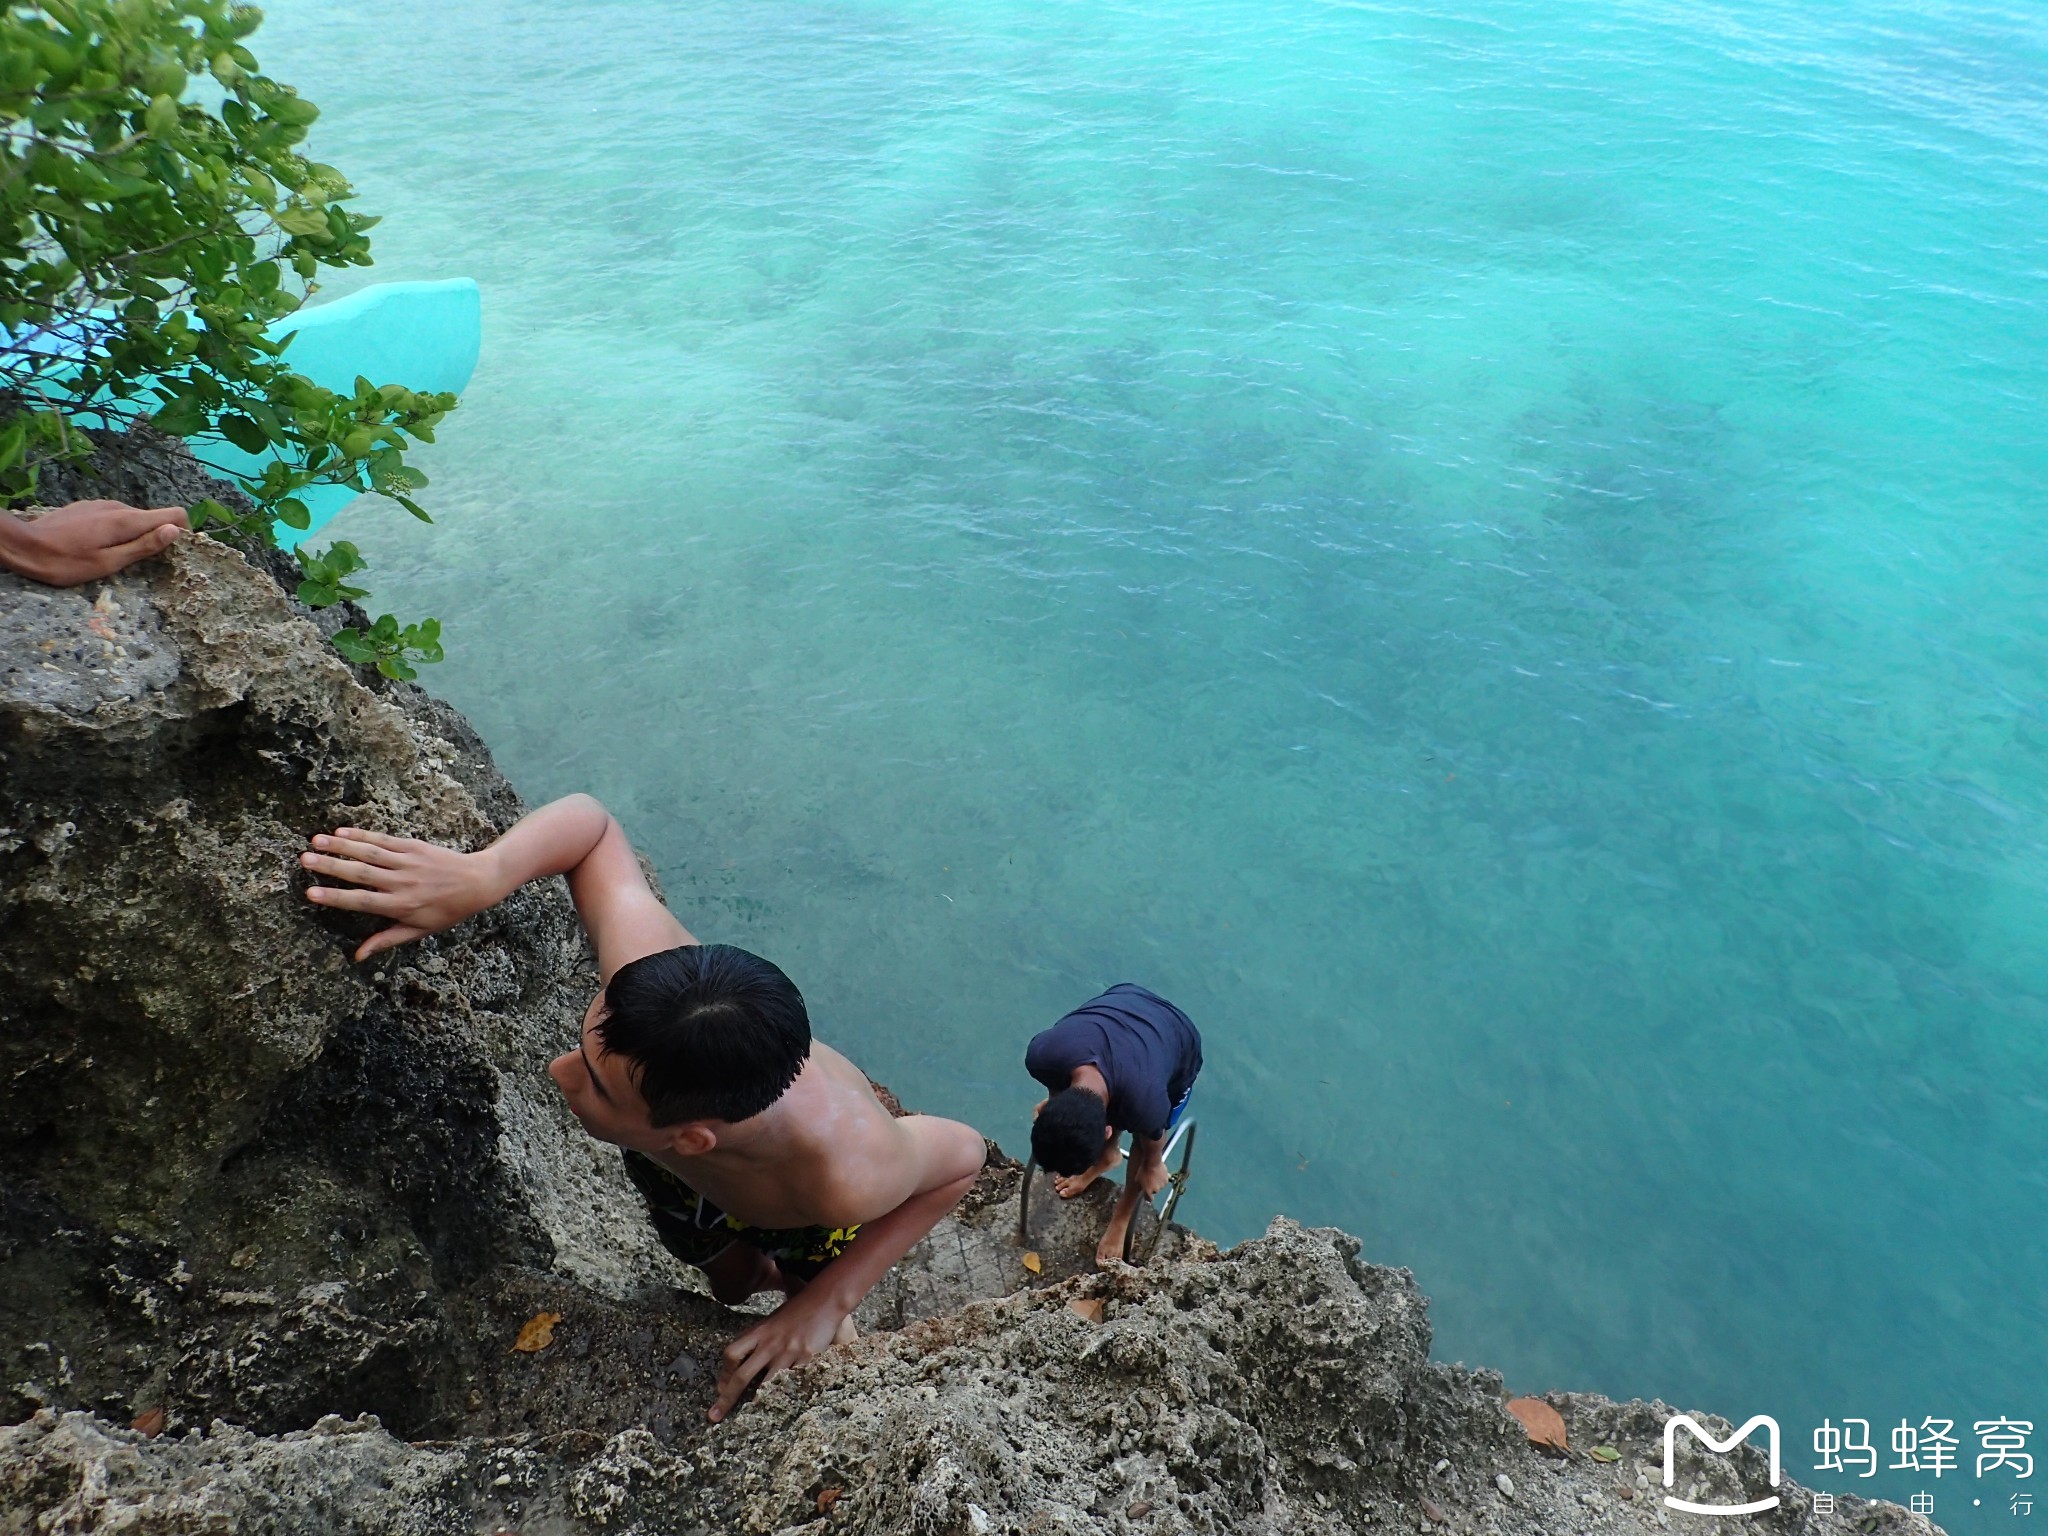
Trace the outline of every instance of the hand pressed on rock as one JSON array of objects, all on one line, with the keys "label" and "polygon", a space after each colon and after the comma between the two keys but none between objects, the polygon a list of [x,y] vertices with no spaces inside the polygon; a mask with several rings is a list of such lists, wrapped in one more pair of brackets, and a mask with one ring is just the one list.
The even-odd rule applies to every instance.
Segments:
[{"label": "hand pressed on rock", "polygon": [[738,1336],[724,1351],[716,1398],[707,1415],[713,1424],[723,1419],[752,1385],[784,1369],[803,1364],[834,1343],[849,1341],[855,1334],[850,1317],[831,1306],[809,1301],[801,1291],[756,1325]]},{"label": "hand pressed on rock", "polygon": [[29,518],[0,513],[0,564],[19,574],[50,585],[71,586],[109,576],[142,559],[160,553],[188,529],[184,507],[139,508],[109,500],[76,501]]},{"label": "hand pressed on rock", "polygon": [[314,851],[300,855],[303,868],[351,883],[346,886],[313,885],[305,894],[310,902],[343,910],[366,912],[393,920],[391,925],[370,936],[354,952],[358,962],[379,952],[448,928],[494,904],[504,894],[494,874],[491,852],[467,854],[424,841],[347,827],[311,839]]}]

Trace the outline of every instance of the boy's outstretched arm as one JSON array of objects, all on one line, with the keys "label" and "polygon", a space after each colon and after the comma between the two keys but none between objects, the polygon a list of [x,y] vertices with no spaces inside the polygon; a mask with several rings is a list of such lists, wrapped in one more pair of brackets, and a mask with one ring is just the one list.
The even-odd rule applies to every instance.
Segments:
[{"label": "boy's outstretched arm", "polygon": [[860,1222],[860,1231],[846,1250],[770,1316],[737,1337],[724,1352],[717,1397],[708,1414],[713,1423],[727,1415],[752,1383],[777,1371],[803,1363],[832,1343],[836,1330],[895,1263],[913,1248],[966,1194],[982,1167],[986,1150],[982,1135],[960,1122],[920,1115],[891,1120],[889,1130],[903,1137],[905,1156],[896,1163],[897,1173],[855,1173],[865,1187],[849,1187],[842,1196],[885,1213]]},{"label": "boy's outstretched arm", "polygon": [[494,905],[531,880],[566,873],[578,913],[596,946],[603,981],[621,966],[644,955],[695,941],[651,892],[622,829],[598,801],[587,795],[571,795],[528,814],[489,847],[470,854],[420,840],[349,827],[311,838],[312,850],[300,857],[304,868],[349,884],[312,886],[305,894],[315,904],[387,917],[392,924],[367,938],[355,951],[356,960],[448,928]]}]

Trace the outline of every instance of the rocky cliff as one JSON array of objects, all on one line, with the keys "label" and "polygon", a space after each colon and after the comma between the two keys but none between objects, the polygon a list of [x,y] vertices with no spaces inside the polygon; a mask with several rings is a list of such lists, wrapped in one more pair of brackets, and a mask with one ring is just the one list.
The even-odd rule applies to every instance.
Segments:
[{"label": "rocky cliff", "polygon": [[[519,801],[461,717],[421,692],[350,669],[269,573],[217,543],[188,539],[162,559],[94,587],[56,592],[0,575],[0,1346],[0,1532],[559,1533],[584,1532],[1443,1532],[1495,1536],[1749,1527],[1778,1534],[1931,1530],[1918,1515],[1848,1497],[1829,1515],[1787,1480],[1779,1509],[1746,1523],[1667,1513],[1660,1503],[1662,1405],[1549,1393],[1569,1432],[1566,1449],[1535,1447],[1493,1373],[1430,1361],[1427,1303],[1408,1273],[1365,1262],[1354,1239],[1285,1222],[1229,1253],[1177,1236],[1146,1269],[1083,1273],[1095,1211],[1050,1211],[1029,1271],[1011,1230],[1019,1169],[993,1152],[980,1187],[862,1309],[867,1336],[769,1384],[725,1425],[703,1424],[719,1348],[739,1326],[656,1247],[610,1153],[582,1136],[543,1073],[596,985],[590,958],[560,883],[536,887],[445,936],[354,966],[358,920],[305,905],[295,859],[309,831],[351,821],[475,846],[512,821]],[[159,503],[196,494],[195,471],[164,441],[141,436],[102,449],[95,479],[62,489]],[[1723,1502],[1770,1493],[1761,1450],[1685,1463],[1684,1478]],[[521,1324],[542,1311],[561,1317],[546,1349],[512,1351]]]}]

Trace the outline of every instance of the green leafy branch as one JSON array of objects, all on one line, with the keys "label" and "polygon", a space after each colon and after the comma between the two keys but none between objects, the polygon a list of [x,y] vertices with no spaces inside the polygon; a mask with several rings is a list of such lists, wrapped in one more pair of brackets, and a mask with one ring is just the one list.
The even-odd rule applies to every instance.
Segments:
[{"label": "green leafy branch", "polygon": [[[304,530],[312,520],[302,493],[322,484],[383,496],[431,522],[414,497],[428,479],[404,459],[410,444],[429,442],[457,397],[358,378],[346,394],[319,386],[289,367],[290,335],[273,340],[268,328],[301,308],[322,269],[369,265],[369,217],[344,206],[354,193],[340,171],[298,153],[318,108],[262,72],[245,42],[263,19],[257,7],[220,0],[0,0],[0,389],[15,405],[0,431],[0,495],[11,505],[33,498],[42,465],[85,458],[91,446],[77,428],[144,421],[191,442],[201,464],[234,478],[253,505],[245,512],[208,498],[190,509],[194,523],[231,540],[274,547],[274,523]],[[389,676],[412,675],[409,661],[439,660],[438,626],[394,626],[370,658]],[[225,442],[268,461],[257,475],[236,474],[207,457],[207,442]]]},{"label": "green leafy branch", "polygon": [[[438,619],[428,619],[401,627],[393,615],[381,615],[366,631],[348,627],[335,634],[334,644],[348,660],[361,665],[373,665],[387,678],[410,681],[417,677],[416,665],[443,660]],[[348,541],[338,541],[317,555],[301,547],[297,554],[304,577],[297,589],[299,600],[319,610],[344,601],[355,602],[368,595],[366,590],[349,584],[349,579],[366,567],[356,546]]]},{"label": "green leafy branch", "polygon": [[365,565],[356,546],[349,541],[337,541],[323,554],[315,555],[302,548],[297,553],[304,576],[297,589],[297,597],[311,608],[322,609],[344,601],[356,601],[368,595],[366,590],[348,584],[348,578],[364,569]]},{"label": "green leafy branch", "polygon": [[358,664],[374,665],[383,676],[408,682],[417,678],[416,663],[434,663],[443,659],[439,621],[431,618],[401,627],[391,614],[380,615],[367,632],[347,628],[334,637],[335,646],[347,659]]}]

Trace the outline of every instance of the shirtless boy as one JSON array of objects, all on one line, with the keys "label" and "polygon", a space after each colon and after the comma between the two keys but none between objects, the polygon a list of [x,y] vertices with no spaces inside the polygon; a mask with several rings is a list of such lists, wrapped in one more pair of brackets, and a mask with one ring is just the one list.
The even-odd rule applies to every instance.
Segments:
[{"label": "shirtless boy", "polygon": [[1026,1070],[1052,1092],[1036,1109],[1031,1138],[1034,1160],[1057,1176],[1055,1185],[1062,1198],[1073,1198],[1122,1161],[1121,1134],[1128,1130],[1132,1139],[1131,1166],[1095,1258],[1098,1266],[1121,1260],[1125,1238],[1141,1196],[1156,1193],[1167,1181],[1164,1157],[1165,1133],[1183,1108],[1202,1063],[1200,1036],[1189,1018],[1172,1003],[1139,986],[1123,982],[1082,1006],[1033,1038],[1025,1056]]},{"label": "shirtless boy", "polygon": [[476,854],[349,827],[313,838],[303,866],[345,884],[313,886],[306,894],[316,904],[391,920],[356,949],[357,960],[453,926],[535,879],[565,873],[576,908],[598,952],[601,988],[585,1013],[579,1041],[548,1068],[583,1127],[595,1138],[618,1145],[666,1246],[705,1274],[717,1299],[731,1305],[762,1289],[782,1289],[788,1299],[726,1348],[710,1420],[724,1418],[753,1383],[852,1336],[851,1312],[882,1276],[962,1198],[983,1164],[984,1140],[965,1124],[928,1116],[890,1117],[859,1068],[811,1036],[802,996],[774,964],[728,945],[699,945],[650,891],[622,829],[596,800],[579,794],[542,807]]}]

